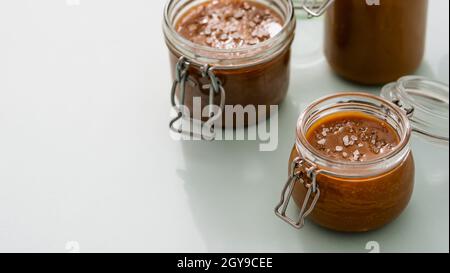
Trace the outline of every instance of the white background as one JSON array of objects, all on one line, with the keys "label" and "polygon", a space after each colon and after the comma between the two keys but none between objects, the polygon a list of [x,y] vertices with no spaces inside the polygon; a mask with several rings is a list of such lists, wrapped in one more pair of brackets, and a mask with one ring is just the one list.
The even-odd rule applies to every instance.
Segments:
[{"label": "white background", "polygon": [[[378,231],[365,234],[343,234],[327,231],[308,222],[303,231],[294,230],[274,216],[273,210],[287,175],[287,160],[294,141],[295,122],[302,108],[317,97],[339,91],[362,90],[378,93],[379,89],[352,85],[334,76],[321,55],[322,33],[322,19],[299,21],[293,59],[292,80],[289,95],[279,113],[280,132],[279,147],[275,152],[258,153],[258,142],[176,142],[170,138],[168,129],[170,74],[167,51],[161,32],[163,0],[0,0],[0,251],[67,252],[74,249],[83,252],[115,251],[126,252],[229,252],[233,251],[280,252],[318,252],[339,251],[366,252],[367,241],[378,241],[383,252],[400,251],[449,251],[449,150],[417,139],[413,143],[417,167],[416,189],[410,206],[397,221]],[[449,83],[449,0],[430,0],[430,10],[426,59],[417,73]]]}]

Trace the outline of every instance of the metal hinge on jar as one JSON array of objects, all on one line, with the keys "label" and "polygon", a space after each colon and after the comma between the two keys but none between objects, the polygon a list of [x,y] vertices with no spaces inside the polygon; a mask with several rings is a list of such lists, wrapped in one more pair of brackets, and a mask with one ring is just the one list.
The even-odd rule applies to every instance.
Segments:
[{"label": "metal hinge on jar", "polygon": [[449,101],[448,96],[448,85],[419,76],[406,76],[401,78],[396,82],[391,83],[384,86],[381,92],[382,97],[390,101],[400,108],[406,115],[411,122],[413,131],[432,140],[432,141],[448,145],[449,141],[448,130],[448,107]]},{"label": "metal hinge on jar", "polygon": [[405,105],[400,99],[396,98],[397,99],[393,99],[392,102],[393,103],[403,110],[408,118],[411,118],[414,114],[415,108],[412,106],[405,106]]},{"label": "metal hinge on jar", "polygon": [[301,10],[305,11],[308,15],[309,18],[315,17],[319,17],[323,15],[331,4],[335,1],[333,0],[296,0],[295,2],[294,0],[294,5],[295,9]]},{"label": "metal hinge on jar", "polygon": [[[275,207],[275,214],[280,218],[295,228],[299,229],[303,228],[306,219],[313,211],[320,197],[320,190],[317,181],[317,176],[319,173],[318,169],[312,164],[301,158],[297,158],[291,163],[290,170],[290,175],[286,184],[283,190],[279,204]],[[298,220],[294,220],[287,215],[288,206],[293,194],[296,183],[301,183],[307,190],[302,206],[300,209],[299,218]]]},{"label": "metal hinge on jar", "polygon": [[[188,130],[184,130],[182,126],[182,120],[186,119],[192,122],[193,120],[190,116],[187,118],[184,111],[185,107],[186,83],[191,81],[189,77],[189,71],[191,64],[185,57],[181,57],[176,64],[175,79],[172,86],[171,95],[171,102],[173,109],[177,112],[177,116],[171,120],[169,126],[171,130],[177,133],[206,140],[214,140],[216,135],[214,124],[221,117],[225,107],[225,91],[219,79],[214,75],[214,67],[207,65],[201,67],[202,76],[208,79],[210,82],[201,88],[209,90],[209,118],[206,122],[202,122],[201,133],[195,133],[192,126]],[[215,95],[220,95],[219,113],[215,113],[213,108]],[[179,103],[176,102],[176,94],[179,90]],[[203,127],[207,128],[208,136],[203,131]],[[177,122],[181,123],[176,129],[175,127]]]}]

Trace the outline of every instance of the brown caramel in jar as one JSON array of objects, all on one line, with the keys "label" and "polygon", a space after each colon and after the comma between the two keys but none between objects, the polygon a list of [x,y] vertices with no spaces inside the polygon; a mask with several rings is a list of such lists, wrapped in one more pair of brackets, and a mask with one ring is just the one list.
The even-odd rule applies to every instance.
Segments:
[{"label": "brown caramel in jar", "polygon": [[423,58],[425,43],[428,0],[382,0],[379,5],[368,5],[366,0],[335,0],[333,5],[327,10],[325,25],[325,54],[330,65],[337,74],[345,78],[358,83],[371,85],[388,83],[408,74],[412,74],[419,66]]},{"label": "brown caramel in jar", "polygon": [[[408,204],[412,194],[414,185],[414,157],[410,154],[397,166],[391,169],[387,169],[385,173],[370,177],[345,178],[321,173],[317,177],[317,182],[321,192],[319,200],[309,219],[321,226],[337,231],[348,232],[363,232],[380,228],[398,217]],[[327,116],[315,122],[307,132],[307,139],[319,155],[343,163],[361,164],[386,158],[395,151],[400,142],[399,136],[392,126],[382,120],[370,115],[358,112],[344,112]],[[300,183],[296,183],[294,188],[293,197],[297,205],[301,207],[306,194],[306,188]],[[294,147],[290,158],[290,162],[300,155]]]},{"label": "brown caramel in jar", "polygon": [[337,160],[356,162],[361,162],[375,160],[383,157],[390,153],[400,142],[398,135],[390,125],[373,117],[356,112],[347,112],[326,117],[314,125],[308,130],[307,139],[310,144],[322,155]]},{"label": "brown caramel in jar", "polygon": [[182,16],[177,23],[176,28],[177,32],[187,39],[197,44],[222,49],[230,49],[257,44],[265,41],[273,37],[281,31],[283,25],[283,21],[277,13],[261,4],[255,2],[234,0],[215,0],[217,1],[208,2],[192,8]]},{"label": "brown caramel in jar", "polygon": [[[220,50],[230,50],[242,48],[249,48],[270,40],[279,34],[285,23],[280,15],[274,10],[263,4],[246,0],[214,0],[205,2],[191,8],[182,15],[175,24],[176,32],[186,39],[198,45]],[[263,60],[256,59],[250,64],[241,64],[237,61],[235,65],[215,69],[214,73],[221,82],[226,92],[225,103],[231,106],[266,106],[266,115],[257,115],[257,121],[267,118],[270,114],[270,105],[280,105],[287,93],[290,79],[290,47],[294,33],[290,33],[281,51]],[[208,79],[203,78],[198,68],[190,68],[189,73],[194,84],[187,84],[186,89],[186,97],[185,104],[192,111],[194,97],[201,97],[202,108],[209,104],[209,91],[201,87],[208,83]],[[170,49],[170,57],[173,72],[180,55],[176,51]],[[223,121],[224,127],[237,127],[251,125],[246,116],[244,124],[237,124]],[[216,96],[214,102],[218,106],[220,97]]]}]

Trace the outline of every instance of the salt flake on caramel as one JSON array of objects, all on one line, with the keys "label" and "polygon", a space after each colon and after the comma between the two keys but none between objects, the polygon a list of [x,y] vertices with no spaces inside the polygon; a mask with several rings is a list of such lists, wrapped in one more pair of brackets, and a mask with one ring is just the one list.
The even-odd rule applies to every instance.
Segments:
[{"label": "salt flake on caramel", "polygon": [[[324,156],[339,160],[355,162],[366,161],[376,159],[384,156],[394,150],[399,142],[399,137],[394,129],[385,121],[357,112],[347,112],[324,117],[320,119],[311,127],[307,133],[307,140]],[[366,134],[370,131],[370,137]]]},{"label": "salt flake on caramel", "polygon": [[265,41],[273,37],[282,31],[284,23],[278,13],[262,4],[256,2],[244,0],[216,0],[205,2],[188,10],[177,22],[175,27],[178,33],[185,38],[199,45],[204,45],[215,48],[228,49],[254,45]]}]

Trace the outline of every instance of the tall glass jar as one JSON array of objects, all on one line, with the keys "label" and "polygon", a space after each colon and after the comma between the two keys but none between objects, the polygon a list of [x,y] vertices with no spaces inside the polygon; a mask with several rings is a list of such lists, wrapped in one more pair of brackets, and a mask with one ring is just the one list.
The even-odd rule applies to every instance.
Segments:
[{"label": "tall glass jar", "polygon": [[[255,122],[247,119],[240,123],[236,119],[225,121],[221,111],[212,114],[208,117],[200,118],[204,123],[212,128],[214,120],[221,119],[224,127],[235,127],[246,126],[266,118],[270,115],[270,105],[280,105],[287,93],[290,77],[290,49],[294,36],[296,23],[293,4],[290,0],[257,0],[256,2],[274,10],[283,20],[284,24],[280,32],[270,39],[255,45],[241,47],[233,49],[220,49],[196,44],[186,39],[179,34],[174,27],[180,17],[190,8],[206,1],[202,0],[169,0],[165,8],[163,29],[169,53],[174,82],[172,93],[172,105],[178,113],[177,118],[173,119],[170,126],[175,132],[192,135],[193,131],[184,131],[181,127],[176,128],[176,123],[183,118],[192,118],[193,106],[193,98],[200,98],[202,107],[213,105],[223,111],[225,105],[246,107],[247,106],[266,106],[267,111],[257,116]],[[192,115],[187,116],[181,109],[182,105],[186,107]],[[207,138],[215,138],[213,134]]]},{"label": "tall glass jar", "polygon": [[428,0],[323,0],[319,9],[310,11],[311,16],[321,16],[325,11],[325,55],[332,69],[341,77],[361,84],[372,85],[384,84],[413,73],[423,61],[426,33]]},{"label": "tall glass jar", "polygon": [[[302,228],[307,217],[317,224],[332,230],[347,232],[364,232],[380,228],[397,218],[409,203],[414,187],[415,166],[410,143],[412,132],[416,132],[444,145],[448,145],[449,138],[448,119],[448,105],[449,101],[448,86],[418,77],[407,77],[386,86],[382,92],[383,98],[363,93],[342,93],[323,98],[311,104],[300,117],[297,126],[297,139],[289,160],[289,179],[283,190],[281,200],[276,209],[276,214],[285,221],[297,228]],[[392,152],[374,160],[364,161],[342,161],[322,155],[307,139],[307,131],[323,118],[351,111],[363,113],[387,124],[394,129],[399,138],[399,143]],[[287,207],[292,197],[300,210],[298,221],[287,216]]]},{"label": "tall glass jar", "polygon": [[358,83],[371,85],[388,83],[405,75],[413,73],[421,63],[424,53],[426,29],[428,0],[390,0],[374,1],[352,0],[335,0],[326,13],[325,28],[325,55],[334,71],[339,75],[345,78]]}]

